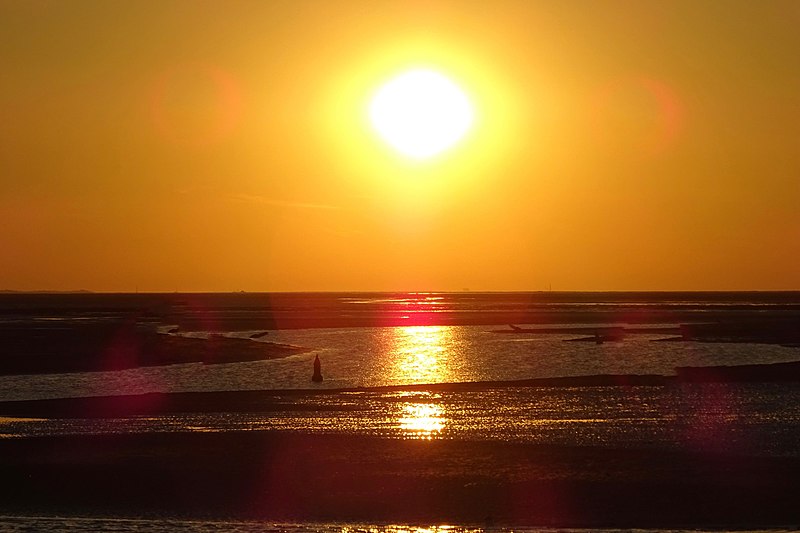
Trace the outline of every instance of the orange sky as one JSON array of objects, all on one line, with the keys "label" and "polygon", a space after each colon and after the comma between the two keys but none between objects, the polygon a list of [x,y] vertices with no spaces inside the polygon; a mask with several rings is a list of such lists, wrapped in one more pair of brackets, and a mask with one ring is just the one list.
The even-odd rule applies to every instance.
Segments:
[{"label": "orange sky", "polygon": [[[800,290],[800,5],[795,1],[498,1],[136,2],[19,0],[0,4],[0,289],[131,291],[458,290]],[[371,93],[391,76],[417,65],[437,69],[458,83],[476,104],[476,125],[462,144],[432,160],[414,162],[392,151],[373,133],[364,115]]]}]

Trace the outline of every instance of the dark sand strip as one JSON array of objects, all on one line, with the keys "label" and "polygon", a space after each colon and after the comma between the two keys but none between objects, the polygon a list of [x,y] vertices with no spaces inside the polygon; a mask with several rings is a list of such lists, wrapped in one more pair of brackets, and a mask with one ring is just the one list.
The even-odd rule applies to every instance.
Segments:
[{"label": "dark sand strip", "polygon": [[282,358],[310,351],[306,348],[278,343],[258,341],[252,338],[232,338],[214,334],[207,338],[197,338],[157,333],[155,326],[138,324],[132,321],[110,321],[101,323],[68,323],[13,325],[0,325],[0,348],[3,354],[16,354],[0,358],[0,375],[109,371],[125,370],[139,367],[194,363],[219,364]]},{"label": "dark sand strip", "polygon": [[0,441],[0,468],[4,481],[0,487],[0,511],[7,513],[45,513],[179,516],[314,521],[354,521],[416,523],[460,523],[586,527],[718,527],[731,528],[784,526],[800,523],[800,508],[795,499],[800,490],[800,459],[740,457],[654,451],[556,447],[490,442],[387,440],[367,437],[311,436],[273,432],[244,432],[38,438]]}]

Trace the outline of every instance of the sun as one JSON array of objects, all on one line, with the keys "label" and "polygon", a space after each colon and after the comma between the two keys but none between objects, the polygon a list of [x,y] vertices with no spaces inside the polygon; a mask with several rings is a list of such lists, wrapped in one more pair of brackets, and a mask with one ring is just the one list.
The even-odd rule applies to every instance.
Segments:
[{"label": "sun", "polygon": [[369,114],[372,124],[382,138],[394,148],[406,156],[420,160],[429,158],[451,147],[465,136],[472,125],[474,117],[473,107],[465,93],[452,81],[437,71],[426,69],[414,69],[399,75],[385,84],[376,92],[369,105]]}]

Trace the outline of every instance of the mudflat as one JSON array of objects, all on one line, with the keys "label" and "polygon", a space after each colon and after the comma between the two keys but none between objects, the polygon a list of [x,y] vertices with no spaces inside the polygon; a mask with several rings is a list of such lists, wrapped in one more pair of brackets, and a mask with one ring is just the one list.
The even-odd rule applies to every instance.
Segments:
[{"label": "mudflat", "polygon": [[257,518],[274,520],[463,523],[506,525],[680,527],[767,527],[800,523],[796,496],[800,490],[800,458],[751,457],[638,449],[626,450],[586,447],[559,447],[484,441],[410,440],[268,431],[260,432],[134,434],[103,436],[65,436],[0,440],[0,465],[4,480],[0,493],[0,511],[11,513],[38,512],[53,513]]},{"label": "mudflat", "polygon": [[152,324],[142,324],[135,321],[118,319],[104,322],[39,324],[5,324],[0,327],[0,343],[5,353],[14,355],[0,359],[0,375],[103,371],[123,370],[137,367],[192,363],[217,364],[286,357],[307,351],[301,347],[271,342],[257,342],[249,338],[233,338],[214,334],[206,338],[196,338],[158,333]]}]

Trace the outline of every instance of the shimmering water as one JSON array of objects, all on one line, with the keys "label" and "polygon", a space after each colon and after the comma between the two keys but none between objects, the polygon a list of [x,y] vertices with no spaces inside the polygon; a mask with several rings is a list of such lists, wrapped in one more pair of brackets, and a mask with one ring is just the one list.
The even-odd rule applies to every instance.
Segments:
[{"label": "shimmering water", "polygon": [[[192,364],[132,369],[123,371],[40,375],[0,376],[0,401],[7,400],[190,391],[287,389],[369,387],[404,384],[513,380],[546,377],[606,374],[673,374],[675,366],[700,366],[784,362],[800,359],[800,349],[771,345],[717,343],[656,342],[666,335],[630,335],[623,341],[600,344],[568,341],[582,335],[502,335],[491,332],[493,326],[409,326],[403,327],[285,330],[270,332],[266,340],[311,348],[310,352],[281,359],[219,365]],[[325,380],[320,384],[311,384],[312,361],[317,354],[322,361]],[[251,331],[229,333],[246,337]]]},{"label": "shimmering water", "polygon": [[[141,325],[165,331],[180,325],[180,335],[202,336],[212,332],[239,337],[269,330],[262,341],[285,343],[307,348],[309,352],[278,360],[207,366],[195,364],[105,372],[24,376],[0,376],[0,401],[6,400],[183,391],[289,389],[310,388],[311,361],[317,355],[322,359],[325,381],[315,388],[368,387],[399,384],[486,381],[601,374],[671,374],[676,366],[729,365],[791,361],[800,358],[800,349],[771,345],[656,342],[669,334],[630,334],[621,342],[594,343],[568,342],[581,334],[503,335],[490,332],[511,323],[574,327],[607,325],[672,326],[684,321],[779,318],[783,320],[800,320],[800,293],[462,293],[422,294],[306,293],[284,294],[118,294],[0,294],[0,327],[30,327],[135,320]],[[3,357],[26,357],[26,353],[3,353]],[[359,327],[335,327],[350,324]]]},{"label": "shimmering water", "polygon": [[608,448],[648,448],[666,450],[698,450],[768,456],[799,456],[797,436],[800,432],[800,388],[782,384],[688,385],[652,387],[502,388],[474,391],[442,392],[420,391],[377,391],[279,396],[267,412],[217,412],[97,419],[0,419],[0,435],[6,438],[47,435],[176,432],[284,431],[312,434],[364,435],[397,439],[446,439],[520,442],[564,446],[600,446]]}]

